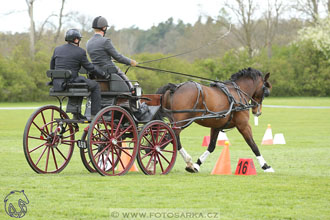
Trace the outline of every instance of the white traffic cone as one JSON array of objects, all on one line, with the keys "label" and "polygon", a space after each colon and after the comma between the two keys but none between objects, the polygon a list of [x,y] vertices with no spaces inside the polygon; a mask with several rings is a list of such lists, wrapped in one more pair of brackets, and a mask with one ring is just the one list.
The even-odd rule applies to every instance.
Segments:
[{"label": "white traffic cone", "polygon": [[260,144],[265,145],[273,145],[273,138],[272,133],[271,126],[269,123],[268,126],[262,140],[262,143]]},{"label": "white traffic cone", "polygon": [[226,134],[226,133],[220,131],[218,135],[217,141],[217,145],[220,146],[225,146],[225,142],[228,141],[229,146],[230,144],[229,140],[228,138]]},{"label": "white traffic cone", "polygon": [[286,144],[286,141],[285,141],[283,133],[279,133],[274,135],[274,139],[273,144]]}]

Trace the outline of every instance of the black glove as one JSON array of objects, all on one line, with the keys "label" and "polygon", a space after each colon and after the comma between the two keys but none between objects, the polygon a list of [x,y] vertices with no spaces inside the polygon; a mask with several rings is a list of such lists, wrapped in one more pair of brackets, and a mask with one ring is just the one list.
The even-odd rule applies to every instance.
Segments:
[{"label": "black glove", "polygon": [[107,80],[109,80],[111,76],[110,75],[110,74],[103,72],[103,78]]}]

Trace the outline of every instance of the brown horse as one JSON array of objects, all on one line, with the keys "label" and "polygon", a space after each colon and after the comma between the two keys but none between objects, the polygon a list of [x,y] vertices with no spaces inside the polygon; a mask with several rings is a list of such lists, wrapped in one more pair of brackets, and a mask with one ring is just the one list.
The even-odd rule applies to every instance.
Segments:
[{"label": "brown horse", "polygon": [[[266,172],[274,172],[273,168],[268,165],[260,153],[258,147],[253,139],[251,127],[249,124],[249,109],[252,108],[252,113],[256,116],[261,115],[261,108],[263,99],[270,94],[271,84],[267,81],[271,73],[267,73],[263,79],[262,72],[255,69],[250,68],[239,71],[231,76],[230,80],[222,83],[218,82],[212,83],[210,87],[191,81],[177,85],[173,84],[168,84],[157,90],[157,94],[163,94],[161,116],[169,118],[172,124],[177,138],[179,152],[187,164],[186,170],[194,173],[199,172],[201,164],[205,161],[209,154],[214,151],[219,131],[236,127],[242,135],[256,156],[262,169]],[[211,128],[210,135],[210,143],[206,151],[198,158],[197,162],[193,164],[191,156],[185,150],[182,146],[180,140],[180,132],[192,123],[193,121],[202,126]]]}]

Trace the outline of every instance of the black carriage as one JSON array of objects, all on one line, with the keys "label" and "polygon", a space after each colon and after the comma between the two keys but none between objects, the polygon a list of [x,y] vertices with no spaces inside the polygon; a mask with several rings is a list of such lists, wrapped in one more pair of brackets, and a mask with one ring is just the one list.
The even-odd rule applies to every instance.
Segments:
[{"label": "black carriage", "polygon": [[[141,170],[146,174],[168,174],[175,163],[177,152],[177,142],[174,132],[168,124],[160,120],[156,120],[155,116],[161,106],[161,95],[156,94],[146,95],[141,95],[141,89],[136,81],[133,91],[129,89],[125,82],[116,74],[111,74],[110,80],[96,79],[101,86],[102,108],[94,118],[90,118],[90,93],[86,83],[70,83],[71,72],[67,70],[48,70],[47,75],[51,80],[62,79],[65,83],[65,91],[56,92],[51,87],[49,95],[57,98],[60,106],[48,105],[39,108],[29,118],[24,131],[23,142],[23,147],[26,159],[32,169],[38,173],[59,173],[67,166],[72,156],[75,144],[79,147],[82,161],[87,170],[91,172],[97,172],[103,175],[123,175],[131,169],[136,159]],[[68,96],[72,100],[67,108],[75,109],[80,112],[81,104],[77,100],[85,98],[86,102],[85,115],[87,119],[70,119],[68,115],[63,109],[62,103]],[[84,126],[81,138],[77,140],[76,135],[80,130]]]}]

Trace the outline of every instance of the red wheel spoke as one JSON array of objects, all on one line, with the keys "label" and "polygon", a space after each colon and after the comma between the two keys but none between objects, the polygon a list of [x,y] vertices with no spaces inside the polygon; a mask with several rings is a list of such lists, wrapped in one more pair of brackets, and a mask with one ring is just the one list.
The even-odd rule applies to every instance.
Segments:
[{"label": "red wheel spoke", "polygon": [[47,173],[49,159],[50,150],[50,146],[48,149],[46,160],[45,172],[46,171]]},{"label": "red wheel spoke", "polygon": [[161,152],[174,153],[175,151],[173,149],[173,151],[161,149]]},{"label": "red wheel spoke", "polygon": [[105,122],[104,118],[102,114],[102,121],[104,125],[106,133],[107,133],[110,138],[111,135],[108,129],[106,121]]},{"label": "red wheel spoke", "polygon": [[112,129],[111,130],[111,136],[113,136],[114,122],[114,111],[112,111],[111,114],[111,124],[110,125]]},{"label": "red wheel spoke", "polygon": [[[131,128],[134,126],[131,125],[128,127],[117,136],[115,137],[119,138],[117,137],[120,137],[125,133]],[[117,129],[115,134],[116,135],[117,133],[117,131],[120,129]]]},{"label": "red wheel spoke", "polygon": [[68,159],[63,155],[63,153],[57,148],[59,147],[54,148],[58,151],[65,161],[66,160]]},{"label": "red wheel spoke", "polygon": [[[98,133],[99,136],[100,134],[108,140],[110,138],[108,137],[107,136],[103,134],[104,133],[100,131],[99,128],[95,128],[95,129]],[[92,136],[95,137],[97,136]]]},{"label": "red wheel spoke", "polygon": [[39,137],[28,136],[28,138],[39,140],[45,141],[43,140],[45,139],[42,139]]},{"label": "red wheel spoke", "polygon": [[31,153],[36,150],[45,145],[46,143],[46,142],[38,146],[30,151],[28,152]]},{"label": "red wheel spoke", "polygon": [[[114,149],[115,149],[116,153],[117,152],[115,148],[114,148],[111,148],[112,156],[111,154],[112,161],[110,161],[112,170],[112,174],[114,175],[115,173],[115,169],[114,154]],[[120,157],[118,153],[117,154],[117,158],[121,159],[120,158]]]},{"label": "red wheel spoke", "polygon": [[154,157],[154,161],[153,166],[154,166],[153,170],[153,174],[157,173],[156,172],[156,165],[157,161],[156,157],[157,153],[155,153],[153,157]]},{"label": "red wheel spoke", "polygon": [[50,123],[51,128],[51,132],[53,132],[53,128],[54,114],[54,109],[52,109],[51,116],[51,125]]},{"label": "red wheel spoke", "polygon": [[54,150],[55,149],[51,148],[54,161],[56,169],[58,169],[58,167],[55,155]]},{"label": "red wheel spoke", "polygon": [[45,138],[46,137],[50,134],[47,133],[43,130],[34,122],[31,123],[40,131],[40,132],[44,134]]},{"label": "red wheel spoke", "polygon": [[[109,161],[111,160],[109,160],[110,150],[109,148],[106,156],[106,162]],[[104,171],[106,171],[105,168]],[[111,163],[112,162],[110,162],[110,163]]]},{"label": "red wheel spoke", "polygon": [[142,145],[140,145],[140,150],[141,148],[144,149],[155,149],[153,147]]},{"label": "red wheel spoke", "polygon": [[141,160],[142,160],[146,157],[153,153],[153,151],[150,151],[150,152],[146,154],[142,157],[141,156]]},{"label": "red wheel spoke", "polygon": [[37,166],[40,161],[43,155],[48,147],[45,147],[43,151],[39,157],[36,164]]},{"label": "red wheel spoke", "polygon": [[121,151],[123,152],[130,157],[131,157],[133,156],[124,150]]},{"label": "red wheel spoke", "polygon": [[110,144],[106,146],[101,150],[101,151],[97,153],[94,157],[95,159],[95,157],[100,155],[103,154],[104,151],[109,148]]},{"label": "red wheel spoke", "polygon": [[162,173],[164,173],[164,169],[162,165],[162,163],[158,154],[157,153],[157,158],[162,171]]},{"label": "red wheel spoke", "polygon": [[159,135],[160,131],[160,125],[157,126],[156,140],[155,140],[158,145],[157,139],[158,141],[158,137],[161,135]]},{"label": "red wheel spoke", "polygon": [[145,136],[142,137],[152,146],[156,145],[154,143],[150,143],[152,142]]},{"label": "red wheel spoke", "polygon": [[155,145],[156,144],[154,132],[152,128],[150,128],[150,131],[153,144],[151,145]]},{"label": "red wheel spoke", "polygon": [[[117,129],[118,128],[115,133],[115,137],[117,134],[117,132],[121,129],[119,129],[123,119],[125,115],[123,114],[122,114],[120,119],[117,125]],[[121,135],[120,134],[120,136],[121,136]]]},{"label": "red wheel spoke", "polygon": [[146,167],[147,169],[149,167],[151,162],[153,158],[153,155],[151,155]]},{"label": "red wheel spoke", "polygon": [[50,133],[48,129],[48,127],[44,116],[43,112],[41,112],[42,120],[43,118],[44,125],[46,129],[48,134]]},{"label": "red wheel spoke", "polygon": [[167,133],[166,131],[164,132],[163,133],[163,134],[158,142],[159,143],[161,143],[165,137]]},{"label": "red wheel spoke", "polygon": [[169,162],[168,160],[160,151],[159,154],[168,164],[170,164],[170,160]]},{"label": "red wheel spoke", "polygon": [[165,141],[167,142],[161,143],[160,147],[166,146],[168,144],[174,140],[173,139],[169,140]]}]

